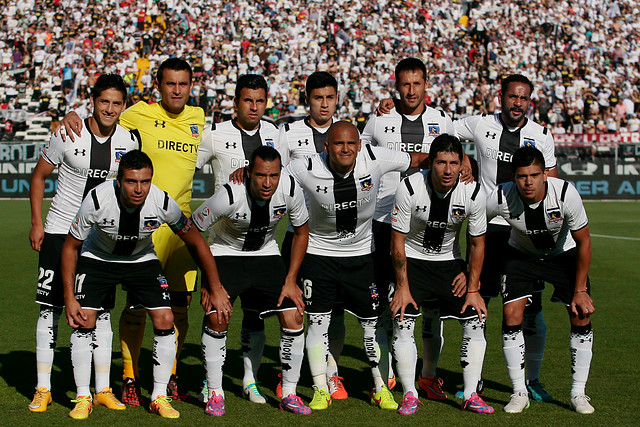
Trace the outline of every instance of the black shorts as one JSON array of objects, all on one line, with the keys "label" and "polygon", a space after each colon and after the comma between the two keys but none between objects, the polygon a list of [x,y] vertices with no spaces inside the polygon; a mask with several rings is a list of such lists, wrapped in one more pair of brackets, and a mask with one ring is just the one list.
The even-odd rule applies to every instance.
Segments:
[{"label": "black shorts", "polygon": [[332,257],[306,254],[300,270],[299,279],[308,313],[330,313],[336,302],[343,303],[345,310],[362,319],[373,319],[378,317],[379,297],[375,279],[372,255],[368,255],[348,257]]},{"label": "black shorts", "polygon": [[129,301],[132,306],[141,306],[149,310],[166,308],[171,310],[171,303],[168,283],[157,260],[130,263],[101,261],[81,256],[78,260],[76,271],[75,288],[75,297],[84,309],[107,310],[114,308],[116,287],[119,283],[127,289]]},{"label": "black shorts", "polygon": [[221,282],[230,297],[232,304],[239,295],[242,309],[258,312],[262,318],[270,313],[287,310],[294,309],[296,305],[287,297],[279,308],[277,304],[285,281],[286,271],[284,262],[281,256],[277,255],[269,256],[216,256],[215,259]]},{"label": "black shorts", "polygon": [[64,297],[62,281],[60,270],[61,252],[66,236],[62,234],[53,234],[45,233],[39,253],[38,281],[37,286],[36,301],[38,304],[56,307],[64,307]]},{"label": "black shorts", "polygon": [[375,247],[374,258],[375,277],[380,296],[380,302],[387,306],[389,302],[389,294],[391,289],[393,289],[395,281],[395,272],[393,266],[390,252],[391,234],[391,225],[387,223],[377,221],[373,221],[372,229]]},{"label": "black shorts", "polygon": [[[481,287],[480,292],[481,296],[486,299],[496,297],[501,294],[501,278],[504,271],[504,266],[511,248],[508,242],[511,234],[511,227],[504,225],[488,224],[487,231],[485,238],[485,253],[483,266],[480,278]],[[543,292],[544,288],[544,281],[536,281],[532,292],[537,293]]]},{"label": "black shorts", "polygon": [[[455,277],[464,270],[464,262],[459,260],[443,261],[428,261],[411,258],[407,258],[407,272],[409,288],[413,298],[418,306],[431,309],[436,307],[440,309],[440,319],[452,318],[459,319],[469,319],[477,316],[476,310],[469,306],[462,314],[461,312],[465,302],[465,296],[457,297],[452,292],[452,284]],[[420,313],[412,305],[408,305],[405,310],[405,316],[417,317]]]},{"label": "black shorts", "polygon": [[[574,295],[577,252],[575,248],[549,259],[539,259],[526,254],[510,246],[509,255],[505,263],[504,275],[502,277],[502,297],[505,304],[513,301],[532,296],[537,281],[544,281],[552,284],[555,288],[552,297],[552,301],[559,301],[566,305],[570,305]],[[587,276],[587,289],[590,293],[590,282]]]}]

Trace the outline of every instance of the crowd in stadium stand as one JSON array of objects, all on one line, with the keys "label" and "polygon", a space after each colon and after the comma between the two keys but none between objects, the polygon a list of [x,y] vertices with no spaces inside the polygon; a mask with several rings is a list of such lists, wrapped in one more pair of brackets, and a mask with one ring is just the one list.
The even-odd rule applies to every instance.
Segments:
[{"label": "crowd in stadium stand", "polygon": [[190,104],[201,106],[218,121],[232,116],[235,79],[246,72],[264,74],[270,85],[268,114],[274,119],[292,114],[304,115],[304,78],[315,70],[327,70],[336,76],[340,85],[339,116],[363,123],[381,99],[394,95],[394,67],[402,57],[415,56],[424,60],[429,71],[428,103],[458,117],[499,109],[498,84],[500,76],[517,71],[530,77],[536,86],[529,115],[552,128],[554,133],[598,133],[640,130],[640,20],[640,7],[635,0],[582,0],[570,1],[478,0],[474,1],[274,0],[269,1],[127,0],[1,0],[0,38],[2,109],[17,110],[25,107],[18,104],[18,93],[31,87],[33,100],[40,100],[40,112],[49,112],[53,121],[70,109],[88,110],[88,89],[101,72],[120,72],[130,85],[130,102],[153,102],[158,95],[152,84],[155,67],[170,55],[185,58],[194,66],[195,78]]}]

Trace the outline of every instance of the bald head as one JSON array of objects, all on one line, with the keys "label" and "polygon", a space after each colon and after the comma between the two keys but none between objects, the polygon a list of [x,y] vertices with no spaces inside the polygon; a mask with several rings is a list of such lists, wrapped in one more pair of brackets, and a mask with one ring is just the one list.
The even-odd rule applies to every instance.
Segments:
[{"label": "bald head", "polygon": [[357,155],[360,150],[361,146],[358,129],[351,123],[344,121],[338,121],[333,124],[328,131],[327,140],[325,144],[325,150],[328,154],[330,167],[335,171],[342,174],[346,174],[353,169]]}]

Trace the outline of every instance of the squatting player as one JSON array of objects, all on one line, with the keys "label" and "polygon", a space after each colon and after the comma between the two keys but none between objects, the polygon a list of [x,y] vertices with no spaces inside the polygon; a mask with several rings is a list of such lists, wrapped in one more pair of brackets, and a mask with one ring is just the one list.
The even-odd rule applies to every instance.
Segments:
[{"label": "squatting player", "polygon": [[328,330],[333,306],[336,301],[344,303],[344,309],[357,317],[364,331],[364,346],[375,382],[370,402],[384,409],[397,409],[397,404],[387,386],[388,372],[388,350],[386,333],[378,320],[379,299],[374,274],[372,253],[373,249],[371,222],[375,208],[375,202],[381,176],[392,171],[402,172],[419,165],[426,155],[411,154],[365,145],[362,151],[357,128],[348,122],[341,121],[333,124],[329,130],[325,152],[292,161],[286,169],[302,187],[307,197],[310,215],[309,230],[309,245],[299,275],[308,314],[307,353],[313,381],[314,397],[309,406],[314,410],[327,409],[331,402],[327,381]]},{"label": "squatting player", "polygon": [[515,150],[511,160],[511,168],[514,182],[500,184],[487,198],[487,214],[489,219],[499,215],[510,224],[511,230],[502,278],[503,317],[503,350],[514,393],[510,401],[504,408],[504,412],[519,413],[529,406],[524,369],[526,345],[523,330],[523,316],[527,299],[531,297],[537,281],[546,281],[555,287],[552,299],[565,304],[571,322],[570,346],[572,381],[570,397],[571,406],[577,413],[586,414],[595,412],[585,391],[592,356],[593,336],[590,317],[594,312],[588,275],[592,254],[592,250],[587,215],[577,190],[568,182],[548,176],[544,156],[538,149],[528,146]]},{"label": "squatting player", "polygon": [[[29,237],[33,249],[39,252],[39,274],[36,300],[41,306],[36,332],[37,383],[35,397],[28,407],[31,412],[44,412],[51,401],[51,372],[58,331],[58,321],[64,304],[62,282],[60,275],[60,256],[65,237],[85,195],[97,185],[116,176],[119,161],[126,152],[140,147],[138,139],[125,129],[117,124],[125,105],[127,91],[123,79],[115,74],[103,74],[97,80],[91,91],[90,101],[93,108],[93,115],[85,120],[85,124],[75,144],[64,144],[60,137],[54,134],[33,171],[30,189],[31,213],[32,226]],[[109,378],[113,337],[109,312],[100,312],[97,318],[94,348],[96,402],[112,409],[125,409],[124,405],[115,398],[109,386]],[[45,179],[51,174],[56,166],[59,167],[57,191],[53,199],[44,227],[42,223],[42,205]]]},{"label": "squatting player", "polygon": [[[462,183],[459,178],[463,157],[462,145],[456,137],[451,135],[440,135],[431,142],[429,157],[430,169],[412,175],[403,180],[397,190],[391,218],[392,227],[391,248],[397,286],[390,305],[394,318],[394,331],[393,346],[398,372],[405,394],[398,412],[404,415],[415,414],[419,403],[415,386],[417,354],[413,333],[419,307],[428,307],[429,312],[436,312],[435,318],[457,318],[462,326],[462,340],[460,358],[464,381],[464,395],[462,409],[478,413],[494,413],[493,408],[485,403],[476,391],[482,368],[486,346],[485,333],[486,306],[479,293],[480,285],[479,279],[484,256],[484,236],[486,228],[485,196],[478,183]],[[468,273],[461,255],[459,240],[460,231],[464,221],[468,220],[469,248]],[[452,292],[452,287],[461,271],[468,274],[466,295],[458,295]]]},{"label": "squatting player", "polygon": [[[205,410],[206,415],[220,416],[225,414],[225,396],[222,388],[223,366],[226,356],[226,339],[228,323],[220,322],[219,301],[228,295],[231,303],[239,295],[245,317],[249,311],[259,318],[277,312],[281,323],[280,356],[282,367],[283,395],[280,408],[298,414],[309,414],[311,411],[296,394],[296,386],[299,379],[304,350],[304,330],[303,325],[304,303],[296,279],[308,242],[308,215],[303,194],[292,178],[281,172],[280,154],[272,147],[260,146],[251,154],[248,175],[242,184],[227,183],[213,196],[207,200],[194,212],[193,219],[195,225],[203,232],[213,226],[215,233],[210,249],[214,256],[224,291],[202,286],[202,304],[206,314],[202,336],[202,350],[207,374],[208,400]],[[276,226],[287,213],[294,228],[291,262],[287,271],[275,239]]]},{"label": "squatting player", "polygon": [[[178,58],[169,58],[159,65],[155,84],[161,95],[161,101],[153,104],[138,102],[123,113],[119,123],[139,136],[141,140],[141,149],[151,157],[156,169],[152,182],[167,192],[179,205],[185,215],[190,216],[191,193],[197,157],[205,121],[203,109],[187,105],[192,84],[192,69],[186,61]],[[182,240],[175,235],[167,225],[162,225],[153,235],[153,241],[159,260],[168,280],[172,296],[171,301],[177,335],[177,358],[188,332],[188,309],[197,279],[196,266]],[[122,401],[129,405],[138,406],[142,404],[138,382],[138,360],[143,340],[146,312],[128,304],[120,319],[120,337],[123,361],[123,380]],[[173,365],[168,395],[175,400],[190,400],[190,396],[179,385],[176,375],[177,363]],[[83,125],[75,113],[69,113],[63,121],[69,135],[73,139],[72,131],[77,134]]]},{"label": "squatting player", "polygon": [[[86,419],[92,411],[92,398],[89,394],[92,345],[97,312],[114,304],[116,284],[120,283],[127,288],[130,302],[141,306],[148,310],[154,326],[153,363],[153,388],[149,410],[166,418],[179,418],[179,412],[172,408],[166,393],[176,352],[176,338],[168,283],[155,253],[151,237],[152,232],[165,223],[184,241],[206,275],[210,287],[220,286],[215,263],[205,240],[169,195],[152,184],[153,165],[148,155],[138,150],[133,150],[121,158],[116,181],[108,181],[93,189],[84,200],[72,224],[63,246],[61,265],[67,321],[74,329],[71,335],[71,356],[77,391],[76,405],[69,415],[75,419]],[[83,250],[78,257],[80,246]]]}]

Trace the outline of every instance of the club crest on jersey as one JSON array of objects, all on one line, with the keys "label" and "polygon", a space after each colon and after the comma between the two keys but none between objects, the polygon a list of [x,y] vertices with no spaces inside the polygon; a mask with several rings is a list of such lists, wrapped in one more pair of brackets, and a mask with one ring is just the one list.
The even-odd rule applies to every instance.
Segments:
[{"label": "club crest on jersey", "polygon": [[286,207],[284,206],[280,206],[282,207],[275,207],[273,211],[273,219],[279,219],[285,216],[286,212]]},{"label": "club crest on jersey", "polygon": [[144,221],[143,226],[143,230],[148,231],[157,229],[160,225],[157,219],[153,218],[145,218]]},{"label": "club crest on jersey", "polygon": [[116,151],[115,154],[115,162],[118,163],[119,163],[122,157],[126,152],[124,151]]},{"label": "club crest on jersey", "polygon": [[451,218],[454,219],[464,219],[466,216],[465,208],[462,206],[453,206],[452,209],[451,214]]},{"label": "club crest on jersey", "polygon": [[524,137],[523,146],[531,147],[535,148],[535,144],[536,144],[535,140],[532,138]]},{"label": "club crest on jersey", "polygon": [[190,125],[190,129],[192,136],[196,138],[200,136],[198,126],[196,125]]},{"label": "club crest on jersey", "polygon": [[274,148],[274,143],[273,139],[265,139],[265,144],[266,146]]},{"label": "club crest on jersey", "polygon": [[546,211],[548,221],[554,223],[562,220],[563,218],[561,213],[559,209],[554,207]]},{"label": "club crest on jersey", "polygon": [[202,221],[210,214],[210,212],[209,208],[203,208],[202,211],[197,214],[199,220]]},{"label": "club crest on jersey", "polygon": [[429,136],[438,136],[440,133],[439,126],[436,124],[429,124],[428,126],[428,130]]},{"label": "club crest on jersey", "polygon": [[161,288],[166,289],[170,286],[169,285],[167,279],[163,276],[158,276],[157,280]]},{"label": "club crest on jersey", "polygon": [[370,191],[373,187],[373,182],[371,177],[366,177],[360,180],[360,185],[361,191]]}]

